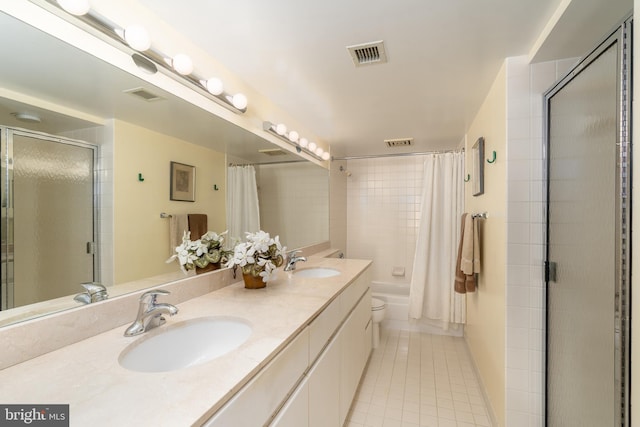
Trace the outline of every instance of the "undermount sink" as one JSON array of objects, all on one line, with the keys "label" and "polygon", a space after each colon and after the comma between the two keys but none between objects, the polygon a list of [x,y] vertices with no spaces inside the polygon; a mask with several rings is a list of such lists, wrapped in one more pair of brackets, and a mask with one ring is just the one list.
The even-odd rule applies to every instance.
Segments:
[{"label": "undermount sink", "polygon": [[141,372],[162,372],[176,370],[205,363],[223,355],[237,348],[247,340],[252,332],[252,328],[246,320],[239,318],[223,316],[216,316],[188,320],[153,331],[147,336],[143,336],[124,349],[119,358],[120,365],[129,370]]},{"label": "undermount sink", "polygon": [[294,275],[297,277],[306,278],[322,278],[333,277],[341,274],[339,270],[334,269],[330,268],[316,267],[312,267],[310,268],[306,268],[294,271]]}]

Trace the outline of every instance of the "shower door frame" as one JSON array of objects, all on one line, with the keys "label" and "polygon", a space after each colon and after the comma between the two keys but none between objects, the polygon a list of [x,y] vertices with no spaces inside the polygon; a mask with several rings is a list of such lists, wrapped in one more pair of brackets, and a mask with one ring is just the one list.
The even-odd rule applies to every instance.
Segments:
[{"label": "shower door frame", "polygon": [[14,244],[14,235],[10,219],[13,215],[13,147],[13,136],[15,135],[84,148],[92,150],[93,212],[93,244],[91,249],[93,257],[93,281],[100,282],[100,247],[99,219],[100,207],[98,169],[99,153],[99,145],[83,141],[15,127],[0,125],[0,157],[3,168],[1,181],[2,185],[0,190],[2,201],[0,208],[2,225],[7,232],[8,236],[2,236],[2,253],[7,255],[7,260],[0,260],[0,311],[14,308],[13,298],[15,284],[13,279],[14,273],[13,259],[9,264],[8,255],[8,248]]},{"label": "shower door frame", "polygon": [[550,164],[551,160],[550,151],[550,99],[562,89],[616,42],[618,43],[617,126],[616,148],[617,152],[616,189],[617,197],[615,215],[616,265],[615,280],[614,335],[616,339],[614,376],[620,378],[620,383],[615,391],[616,425],[631,426],[630,393],[630,325],[631,229],[631,160],[631,149],[632,51],[633,17],[630,15],[591,52],[586,56],[566,75],[544,94],[544,144],[546,199],[546,222],[544,278],[546,289],[545,348],[545,366],[544,370],[545,386],[545,426],[549,420],[549,383],[548,379],[549,353],[549,288],[555,274],[550,255]]}]

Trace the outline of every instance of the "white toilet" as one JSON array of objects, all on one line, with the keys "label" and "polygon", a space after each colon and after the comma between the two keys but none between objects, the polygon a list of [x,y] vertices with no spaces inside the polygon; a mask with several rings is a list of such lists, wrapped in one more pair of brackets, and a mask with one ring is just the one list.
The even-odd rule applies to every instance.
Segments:
[{"label": "white toilet", "polygon": [[380,322],[385,318],[386,305],[385,301],[375,298],[371,298],[371,304],[373,328],[372,333],[373,337],[373,341],[372,345],[374,349],[379,346],[380,338]]}]

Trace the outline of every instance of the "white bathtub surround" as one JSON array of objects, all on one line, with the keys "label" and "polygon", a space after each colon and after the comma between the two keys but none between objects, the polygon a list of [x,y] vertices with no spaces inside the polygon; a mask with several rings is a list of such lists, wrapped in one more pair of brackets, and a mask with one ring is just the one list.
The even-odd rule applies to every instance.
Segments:
[{"label": "white bathtub surround", "polygon": [[420,225],[418,233],[411,281],[409,303],[409,318],[414,319],[426,318],[439,321],[444,330],[448,330],[451,324],[464,324],[466,320],[466,303],[465,296],[454,292],[455,273],[457,252],[460,235],[459,221],[464,209],[464,153],[446,153],[426,156],[424,171]]},{"label": "white bathtub surround", "polygon": [[371,284],[372,296],[378,299],[385,301],[385,319],[380,323],[381,330],[406,331],[419,332],[437,335],[447,335],[461,337],[463,336],[463,329],[462,325],[454,324],[446,331],[441,327],[441,322],[428,319],[429,318],[413,319],[409,319],[409,284],[397,284],[389,282],[382,282],[373,280]]}]

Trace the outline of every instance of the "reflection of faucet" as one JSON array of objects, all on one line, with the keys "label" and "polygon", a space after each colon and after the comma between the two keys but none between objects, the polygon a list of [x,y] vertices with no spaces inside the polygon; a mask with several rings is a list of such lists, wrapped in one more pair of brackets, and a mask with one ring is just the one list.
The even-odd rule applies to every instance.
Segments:
[{"label": "reflection of faucet", "polygon": [[164,303],[157,303],[156,299],[158,295],[167,295],[170,293],[165,290],[154,290],[143,293],[140,299],[140,303],[136,319],[126,330],[124,336],[134,336],[140,334],[165,323],[166,321],[162,314],[168,314],[172,316],[178,313],[178,308],[170,304]]},{"label": "reflection of faucet", "polygon": [[284,269],[284,271],[292,271],[296,269],[296,263],[299,261],[307,261],[307,257],[300,257],[296,256],[296,254],[302,252],[298,250],[299,251],[292,251],[287,254],[287,258],[286,265]]},{"label": "reflection of faucet", "polygon": [[76,295],[74,298],[75,301],[85,304],[93,303],[99,301],[106,300],[108,297],[107,290],[104,286],[99,283],[93,282],[87,282],[80,285],[84,287],[86,291],[82,293]]}]

